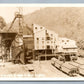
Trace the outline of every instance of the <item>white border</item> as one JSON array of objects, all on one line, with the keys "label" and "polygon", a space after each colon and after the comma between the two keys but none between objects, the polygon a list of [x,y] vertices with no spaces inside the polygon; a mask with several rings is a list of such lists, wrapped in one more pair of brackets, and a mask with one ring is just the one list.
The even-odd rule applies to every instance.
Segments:
[{"label": "white border", "polygon": [[24,7],[84,7],[84,4],[1,4],[0,2],[0,7],[7,7],[5,6],[10,7],[15,7],[19,6]]},{"label": "white border", "polygon": [[[14,78],[16,77],[13,78],[5,76],[4,77],[0,77],[0,81],[84,81],[84,77],[79,77],[81,78],[77,77],[71,77],[65,78],[67,77],[63,78],[65,77],[56,78],[58,77],[54,78],[22,78],[24,77],[20,78],[22,77]],[[0,4],[0,7],[84,7],[84,4]],[[53,75],[53,74],[52,73],[52,75]]]},{"label": "white border", "polygon": [[16,78],[12,78],[2,77],[4,78],[0,78],[0,81],[4,81],[2,80],[7,81],[7,80],[10,81],[84,81],[84,78],[80,78],[76,77],[78,78],[74,77],[64,78],[22,78],[20,77]]}]

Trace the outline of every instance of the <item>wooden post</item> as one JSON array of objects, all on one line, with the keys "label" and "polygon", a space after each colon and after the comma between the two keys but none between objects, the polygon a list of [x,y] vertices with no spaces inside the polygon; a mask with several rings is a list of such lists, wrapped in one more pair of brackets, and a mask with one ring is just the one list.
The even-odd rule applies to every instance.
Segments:
[{"label": "wooden post", "polygon": [[45,62],[47,59],[46,52],[46,48],[45,51]]},{"label": "wooden post", "polygon": [[12,50],[10,46],[10,55],[9,60],[12,60]]},{"label": "wooden post", "polygon": [[34,49],[33,50],[33,60],[35,60]]}]

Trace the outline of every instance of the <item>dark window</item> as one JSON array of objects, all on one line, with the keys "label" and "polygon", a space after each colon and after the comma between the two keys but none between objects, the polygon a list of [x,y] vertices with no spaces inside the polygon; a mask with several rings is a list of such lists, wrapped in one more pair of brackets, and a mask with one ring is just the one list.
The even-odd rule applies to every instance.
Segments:
[{"label": "dark window", "polygon": [[39,40],[39,38],[36,39]]},{"label": "dark window", "polygon": [[49,35],[47,32],[46,35]]},{"label": "dark window", "polygon": [[34,28],[37,29],[37,27]]},{"label": "dark window", "polygon": [[57,46],[56,47],[57,49]]},{"label": "dark window", "polygon": [[50,49],[50,47],[51,46],[47,45],[47,49]]},{"label": "dark window", "polygon": [[46,37],[46,40],[50,40],[50,37]]},{"label": "dark window", "polygon": [[69,42],[69,40],[66,41]]}]

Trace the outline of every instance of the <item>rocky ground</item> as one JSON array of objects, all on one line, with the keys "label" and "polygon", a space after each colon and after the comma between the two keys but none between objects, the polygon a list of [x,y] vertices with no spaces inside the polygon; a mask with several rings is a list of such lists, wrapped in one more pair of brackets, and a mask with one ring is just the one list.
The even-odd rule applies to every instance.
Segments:
[{"label": "rocky ground", "polygon": [[[18,76],[32,78],[30,77],[35,78],[33,77],[38,78],[54,78],[59,77],[57,78],[61,77],[65,77],[63,78],[70,77],[68,75],[60,71],[53,66],[52,66],[50,61],[34,61],[33,64],[28,64],[24,65],[20,64],[14,64],[11,62],[4,62],[0,61],[0,76],[3,76],[1,77],[5,76],[8,77],[6,76],[12,75],[14,77]],[[83,57],[82,61],[84,59]],[[80,59],[79,60],[80,62]]]},{"label": "rocky ground", "polygon": [[28,64],[24,65],[20,64],[14,64],[10,62],[3,62],[5,63],[1,62],[0,63],[0,76],[5,76],[3,75],[9,76],[10,75],[14,75],[18,76],[21,75],[29,77],[36,77],[34,76],[39,77],[41,78],[42,76],[42,78],[45,77],[51,78],[52,77],[61,77],[59,76],[64,77],[69,77],[67,75],[61,72],[57,69],[53,67],[50,63],[50,61],[42,61],[38,62],[40,61],[35,61],[34,64]]}]

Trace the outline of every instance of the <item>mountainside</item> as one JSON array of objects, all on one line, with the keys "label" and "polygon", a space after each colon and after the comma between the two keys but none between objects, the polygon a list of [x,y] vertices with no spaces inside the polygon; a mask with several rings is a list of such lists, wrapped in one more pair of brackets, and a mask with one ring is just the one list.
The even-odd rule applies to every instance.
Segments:
[{"label": "mountainside", "polygon": [[31,23],[35,23],[46,27],[47,28],[52,30],[59,34],[59,36],[66,37],[71,38],[69,39],[74,39],[80,41],[78,40],[82,40],[84,39],[83,34],[84,36],[84,30],[83,32],[84,28],[84,8],[80,7],[82,8],[75,7],[77,8],[73,7],[69,8],[71,7],[51,7],[49,8],[45,8],[37,11],[29,15],[25,15],[24,18],[25,23],[29,25],[30,26],[33,24]]},{"label": "mountainside", "polygon": [[[34,12],[31,14],[26,15],[24,16],[24,20],[25,24],[26,24],[31,28],[32,23],[38,24],[43,26],[56,32],[57,34],[58,32],[58,35],[63,37],[67,37],[71,39],[76,40],[80,45],[82,41],[83,45],[84,43],[84,36],[83,38],[84,32],[84,7],[46,7],[48,8],[43,8]],[[28,32],[28,29],[24,29],[24,35],[25,33],[28,34],[25,32]],[[16,22],[15,26],[17,24],[17,20]]]}]

